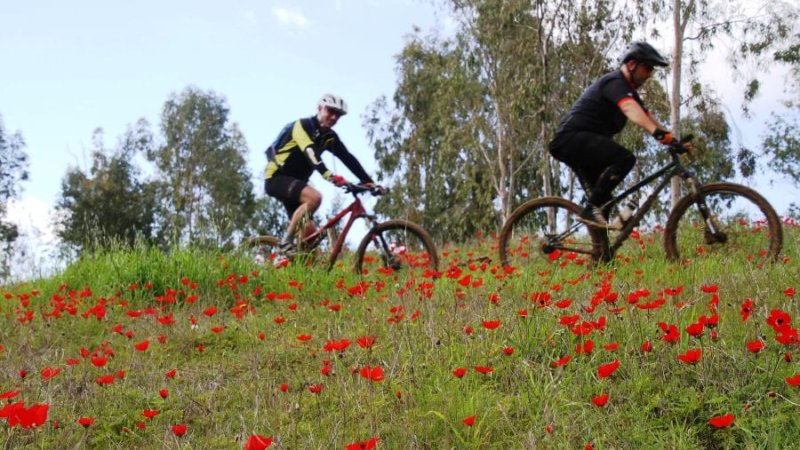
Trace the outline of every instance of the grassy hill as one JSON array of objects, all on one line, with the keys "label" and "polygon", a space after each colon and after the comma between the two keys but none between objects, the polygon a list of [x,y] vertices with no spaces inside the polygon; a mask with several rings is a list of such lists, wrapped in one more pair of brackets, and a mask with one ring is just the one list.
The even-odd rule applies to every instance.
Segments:
[{"label": "grassy hill", "polygon": [[5,448],[186,448],[379,449],[668,448],[793,448],[800,433],[800,354],[795,326],[798,319],[798,229],[787,225],[782,261],[759,268],[745,252],[733,251],[725,258],[691,258],[680,265],[666,263],[658,233],[642,233],[640,242],[630,242],[612,264],[593,268],[569,255],[528,268],[506,271],[497,265],[495,242],[489,236],[464,246],[442,245],[443,266],[438,276],[430,271],[352,274],[349,258],[331,272],[298,264],[279,269],[256,265],[240,255],[181,250],[166,254],[153,250],[114,251],[81,259],[55,278],[0,288],[0,428]]}]

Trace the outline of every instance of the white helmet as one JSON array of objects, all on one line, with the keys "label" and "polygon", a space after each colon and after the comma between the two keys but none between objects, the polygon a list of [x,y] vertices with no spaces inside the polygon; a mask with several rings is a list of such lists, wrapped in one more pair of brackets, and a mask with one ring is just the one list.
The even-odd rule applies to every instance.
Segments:
[{"label": "white helmet", "polygon": [[341,112],[341,116],[347,114],[348,110],[346,102],[340,97],[334,94],[326,93],[321,98],[318,103],[318,106],[322,106],[337,110]]}]

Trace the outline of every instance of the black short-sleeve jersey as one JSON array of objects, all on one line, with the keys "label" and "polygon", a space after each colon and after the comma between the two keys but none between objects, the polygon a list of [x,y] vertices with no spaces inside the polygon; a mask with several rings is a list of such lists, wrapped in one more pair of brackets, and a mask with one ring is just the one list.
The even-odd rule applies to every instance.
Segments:
[{"label": "black short-sleeve jersey", "polygon": [[621,131],[628,120],[619,107],[620,102],[627,98],[633,99],[647,112],[641,99],[636,91],[628,82],[619,69],[603,76],[592,84],[573,105],[571,109],[561,120],[556,131],[556,135],[578,131],[586,131],[596,133],[610,138]]}]

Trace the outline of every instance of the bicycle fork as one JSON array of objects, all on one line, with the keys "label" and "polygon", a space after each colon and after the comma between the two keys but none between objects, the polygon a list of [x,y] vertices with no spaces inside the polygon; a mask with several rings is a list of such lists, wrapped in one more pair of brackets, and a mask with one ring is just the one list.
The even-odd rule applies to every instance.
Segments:
[{"label": "bicycle fork", "polygon": [[718,224],[716,216],[712,212],[708,205],[704,196],[700,195],[696,180],[690,174],[684,177],[687,184],[691,195],[695,198],[694,203],[697,207],[703,219],[704,227],[704,238],[706,244],[725,243],[727,240],[727,235],[722,231]]},{"label": "bicycle fork", "polygon": [[[377,248],[381,249],[381,258],[385,267],[389,267],[395,270],[400,270],[401,265],[394,254],[391,250],[382,233],[374,233],[371,238]],[[370,226],[371,231],[375,229],[378,223],[374,216],[366,216],[366,219]]]}]

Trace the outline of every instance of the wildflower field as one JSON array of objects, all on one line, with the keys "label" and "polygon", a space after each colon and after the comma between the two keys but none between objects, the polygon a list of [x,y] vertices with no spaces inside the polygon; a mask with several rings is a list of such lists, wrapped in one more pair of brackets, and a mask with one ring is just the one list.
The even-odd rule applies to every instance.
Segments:
[{"label": "wildflower field", "polygon": [[144,248],[87,256],[53,278],[0,287],[0,431],[4,448],[193,449],[476,449],[797,448],[800,425],[800,350],[797,330],[800,277],[796,224],[786,221],[782,259],[765,267],[753,262],[759,249],[734,249],[724,259],[690,255],[680,263],[666,263],[659,231],[643,232],[625,246],[612,264],[593,267],[577,254],[561,254],[532,267],[504,269],[499,265],[494,237],[479,236],[467,246],[439,244],[442,262],[438,272],[425,267],[401,273],[375,270],[356,276],[348,256],[331,271],[296,263],[279,269],[254,263],[242,255],[182,250],[166,253]]}]

